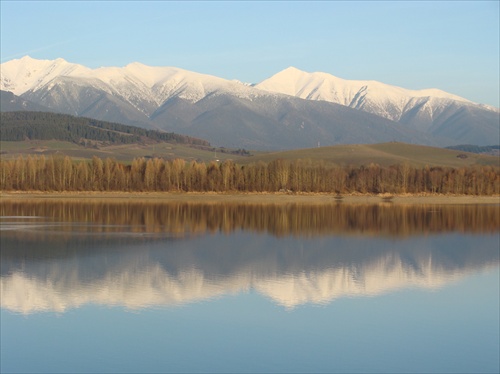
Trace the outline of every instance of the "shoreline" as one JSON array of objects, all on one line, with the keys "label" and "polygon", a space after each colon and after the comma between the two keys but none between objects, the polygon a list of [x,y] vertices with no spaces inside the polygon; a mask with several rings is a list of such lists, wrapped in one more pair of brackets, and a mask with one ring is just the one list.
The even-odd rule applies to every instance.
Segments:
[{"label": "shoreline", "polygon": [[0,202],[6,200],[53,199],[62,200],[98,200],[109,199],[117,201],[122,200],[134,200],[138,201],[145,200],[149,201],[154,200],[165,202],[219,203],[233,203],[248,204],[252,203],[267,204],[288,204],[292,203],[312,205],[334,203],[361,204],[378,204],[382,203],[389,204],[453,204],[457,205],[470,204],[500,204],[500,196],[445,195],[414,195],[410,194],[394,195],[383,194],[379,195],[368,194],[346,195],[337,196],[332,194],[310,193],[293,194],[283,193],[209,193],[181,192],[177,193],[167,192],[48,192],[35,191],[31,192],[20,192],[16,191],[6,192],[1,191],[0,196]]}]

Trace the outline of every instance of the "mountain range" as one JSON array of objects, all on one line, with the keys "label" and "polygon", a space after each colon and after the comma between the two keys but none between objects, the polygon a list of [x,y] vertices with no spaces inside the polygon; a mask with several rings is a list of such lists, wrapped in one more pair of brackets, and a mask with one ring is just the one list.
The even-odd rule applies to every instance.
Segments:
[{"label": "mountain range", "polygon": [[341,79],[326,73],[309,73],[290,67],[257,84],[248,84],[171,67],[151,67],[136,62],[123,67],[106,67],[92,69],[60,59],[52,60],[39,60],[26,56],[0,65],[1,111],[40,110],[68,114],[188,135],[208,140],[214,145],[261,150],[305,148],[325,145],[398,141],[409,143],[439,146],[462,144],[489,145],[498,143],[500,135],[499,109],[470,101],[437,89],[410,90],[373,81],[355,81]]}]

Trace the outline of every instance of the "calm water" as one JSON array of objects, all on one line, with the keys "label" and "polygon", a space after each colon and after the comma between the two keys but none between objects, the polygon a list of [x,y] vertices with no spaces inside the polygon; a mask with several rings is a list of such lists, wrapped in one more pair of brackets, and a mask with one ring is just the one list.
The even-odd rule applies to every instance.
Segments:
[{"label": "calm water", "polygon": [[500,212],[498,206],[440,206],[346,205],[342,203],[315,207],[294,206],[167,204],[121,202],[111,203],[58,201],[0,202],[1,243],[1,372],[398,372],[433,372],[462,373],[498,372],[500,344],[499,257]]}]

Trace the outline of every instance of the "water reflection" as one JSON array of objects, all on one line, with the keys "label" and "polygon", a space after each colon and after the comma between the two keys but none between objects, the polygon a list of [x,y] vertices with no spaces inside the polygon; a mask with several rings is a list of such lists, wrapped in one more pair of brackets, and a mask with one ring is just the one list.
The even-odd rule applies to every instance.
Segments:
[{"label": "water reflection", "polygon": [[0,206],[1,222],[1,280],[2,308],[25,314],[41,311],[61,312],[90,303],[122,306],[133,309],[178,305],[251,290],[258,292],[287,309],[307,303],[324,304],[341,297],[376,295],[405,287],[437,288],[463,276],[499,264],[498,238],[499,226],[498,206],[352,206],[340,204],[320,207],[296,206],[170,204],[121,202],[117,203],[44,202],[3,202]]},{"label": "water reflection", "polygon": [[[452,231],[476,233],[498,232],[500,224],[498,205],[490,206],[468,205],[459,206],[443,205],[394,205],[387,203],[376,205],[362,205],[334,204],[318,206],[308,206],[292,204],[284,205],[172,203],[158,202],[132,202],[128,200],[109,202],[77,202],[73,200],[51,201],[20,201],[0,201],[0,216],[29,217],[43,217],[58,222],[84,224],[79,229],[94,233],[108,233],[115,232],[175,234],[218,232],[229,232],[240,230],[269,233],[280,237],[292,235],[309,236],[340,234],[387,236],[394,237]],[[73,235],[76,230],[75,226],[64,225],[59,228]],[[52,236],[54,230],[45,233]]]}]

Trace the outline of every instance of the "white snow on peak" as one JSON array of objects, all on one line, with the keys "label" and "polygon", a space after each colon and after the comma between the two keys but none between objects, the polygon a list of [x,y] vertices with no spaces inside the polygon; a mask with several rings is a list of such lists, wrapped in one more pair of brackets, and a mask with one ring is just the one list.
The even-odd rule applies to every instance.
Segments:
[{"label": "white snow on peak", "polygon": [[[136,62],[131,63],[123,67],[103,67],[91,69],[81,65],[68,62],[61,58],[54,60],[39,60],[26,56],[20,59],[11,60],[0,65],[0,89],[12,92],[18,96],[30,91],[36,91],[44,87],[50,89],[62,80],[69,78],[75,82],[121,97],[138,109],[146,113],[145,105],[150,108],[161,105],[171,98],[175,97],[196,102],[210,95],[215,95],[224,93],[251,100],[258,96],[273,96],[284,94],[310,100],[319,100],[332,102],[373,113],[396,121],[417,102],[431,119],[442,107],[450,100],[473,105],[477,105],[463,98],[437,89],[411,90],[389,85],[375,81],[345,80],[326,73],[308,73],[291,66],[255,86],[235,80],[228,80],[210,75],[193,72],[173,67],[155,67]],[[494,110],[498,112],[497,108],[481,105],[485,109]]]},{"label": "white snow on peak", "polygon": [[173,67],[158,67],[148,66],[138,62],[134,62],[122,67],[103,67],[92,69],[60,59],[52,60],[39,60],[26,56],[18,60],[12,60],[1,64],[1,84],[0,89],[12,92],[17,95],[21,95],[29,91],[35,91],[43,87],[50,88],[63,78],[77,79],[81,83],[120,97],[147,114],[144,103],[148,106],[159,106],[172,97],[178,97],[192,102],[196,102],[211,94],[228,93],[236,97],[251,99],[257,95],[276,95],[263,91],[259,91],[242,83],[204,74],[197,73]]},{"label": "white snow on peak", "polygon": [[244,82],[241,81],[236,79],[232,79],[231,82],[234,82],[245,86],[249,86],[248,87],[253,85],[252,83]]},{"label": "white snow on peak", "polygon": [[444,104],[435,99],[451,100],[473,105],[478,105],[464,98],[436,89],[411,90],[374,81],[354,80],[347,80],[322,72],[307,73],[294,67],[289,67],[258,84],[254,87],[262,90],[280,93],[310,100],[318,100],[331,102],[377,114],[393,120],[399,120],[410,102],[417,100],[428,103],[427,108],[432,112],[435,106]]},{"label": "white snow on peak", "polygon": [[61,58],[54,60],[37,60],[25,55],[23,58],[9,61],[0,65],[0,89],[12,92],[18,96],[29,90],[36,90],[48,83],[53,79],[59,76],[76,76],[84,74],[91,70],[81,65],[70,63]]}]

